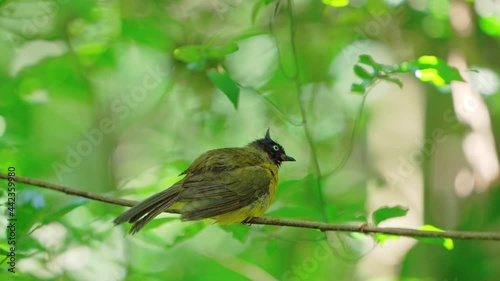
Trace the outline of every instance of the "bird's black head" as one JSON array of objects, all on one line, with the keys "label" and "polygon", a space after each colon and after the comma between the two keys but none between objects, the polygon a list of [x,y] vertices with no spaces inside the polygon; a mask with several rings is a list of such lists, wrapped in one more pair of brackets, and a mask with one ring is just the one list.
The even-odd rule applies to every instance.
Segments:
[{"label": "bird's black head", "polygon": [[274,163],[278,166],[280,166],[283,161],[296,161],[293,157],[286,155],[284,148],[279,144],[271,139],[269,132],[269,129],[268,129],[264,138],[256,140],[252,143],[258,147],[266,152]]}]

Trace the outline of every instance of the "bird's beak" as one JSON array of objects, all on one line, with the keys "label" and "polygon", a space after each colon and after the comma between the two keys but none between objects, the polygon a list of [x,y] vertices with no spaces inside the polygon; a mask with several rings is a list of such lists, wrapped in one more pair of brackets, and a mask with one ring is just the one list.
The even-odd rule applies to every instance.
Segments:
[{"label": "bird's beak", "polygon": [[281,156],[282,160],[283,161],[296,161],[294,158],[285,154],[284,154]]}]

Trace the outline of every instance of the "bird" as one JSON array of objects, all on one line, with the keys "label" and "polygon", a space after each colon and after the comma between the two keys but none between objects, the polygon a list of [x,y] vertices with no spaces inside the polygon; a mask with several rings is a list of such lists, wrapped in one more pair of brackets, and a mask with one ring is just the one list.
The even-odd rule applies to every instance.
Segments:
[{"label": "bird", "polygon": [[278,171],[283,161],[297,161],[292,157],[286,154],[284,148],[278,143],[271,139],[269,129],[267,129],[265,136],[250,143],[243,147],[222,148],[207,151],[194,160],[188,168],[180,174],[185,177],[166,189],[149,197],[123,213],[113,221],[116,226],[126,222],[133,224],[129,234],[135,234],[154,218],[164,212],[179,213],[181,220],[187,221],[207,219],[213,219],[217,224],[224,225],[246,222],[253,217],[260,217],[267,211],[276,194],[278,183]]}]

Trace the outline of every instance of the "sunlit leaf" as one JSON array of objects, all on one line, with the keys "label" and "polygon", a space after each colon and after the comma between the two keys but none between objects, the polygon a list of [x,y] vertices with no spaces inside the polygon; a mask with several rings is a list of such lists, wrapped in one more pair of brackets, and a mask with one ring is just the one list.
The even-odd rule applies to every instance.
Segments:
[{"label": "sunlit leaf", "polygon": [[459,72],[456,68],[452,67],[447,64],[442,60],[434,56],[423,56],[415,61],[410,62],[401,64],[399,70],[403,72],[414,72],[417,78],[425,82],[430,82],[437,86],[441,86],[446,84],[450,84],[452,81],[464,81]]},{"label": "sunlit leaf", "polygon": [[396,240],[400,238],[400,236],[398,235],[393,235],[377,233],[374,236],[377,241],[381,244],[384,244],[386,241],[391,240]]},{"label": "sunlit leaf", "polygon": [[416,77],[425,82],[431,82],[437,86],[440,86],[445,85],[445,82],[436,69],[424,69],[422,70],[417,70],[415,73]]},{"label": "sunlit leaf", "polygon": [[[444,247],[448,250],[452,250],[454,248],[454,244],[452,239],[448,238],[430,237],[415,237],[415,239],[416,239],[423,242],[437,244],[441,245]],[[443,230],[431,225],[424,225],[419,228],[419,230],[426,231],[431,231],[444,232],[444,230]]]},{"label": "sunlit leaf", "polygon": [[419,63],[424,64],[434,65],[438,65],[440,61],[437,57],[433,56],[421,56],[418,60]]},{"label": "sunlit leaf", "polygon": [[322,2],[323,4],[335,7],[343,7],[348,5],[349,3],[349,1],[347,0],[322,0]]},{"label": "sunlit leaf", "polygon": [[492,15],[488,17],[480,17],[479,21],[479,25],[481,29],[482,30],[487,34],[491,36],[499,37],[500,35],[500,20],[497,15]]}]

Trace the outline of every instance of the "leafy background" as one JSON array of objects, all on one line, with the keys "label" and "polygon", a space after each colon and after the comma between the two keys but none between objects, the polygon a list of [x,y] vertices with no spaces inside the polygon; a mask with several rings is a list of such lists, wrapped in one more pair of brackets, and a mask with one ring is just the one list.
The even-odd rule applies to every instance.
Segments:
[{"label": "leafy background", "polygon": [[[488,0],[465,1],[427,0],[365,1],[273,0],[147,1],[0,1],[0,171],[15,166],[17,174],[102,194],[140,200],[171,185],[195,157],[208,149],[243,145],[264,135],[266,128],[298,161],[282,165],[278,195],[266,216],[338,223],[368,222],[388,226],[417,228],[426,225],[452,230],[499,231],[500,198],[498,157],[500,128],[499,62],[500,3]],[[220,227],[209,222],[179,222],[174,215],[158,219],[136,236],[126,236],[127,227],[113,227],[111,221],[125,209],[19,184],[17,188],[17,273],[12,275],[2,263],[1,280],[476,280],[498,280],[500,244],[494,242],[454,241],[453,247],[402,238],[339,234],[271,226],[239,225]],[[6,232],[0,232],[0,252],[8,252]],[[4,188],[0,192],[2,203],[8,199]],[[8,222],[2,218],[0,225],[4,230]]]}]

